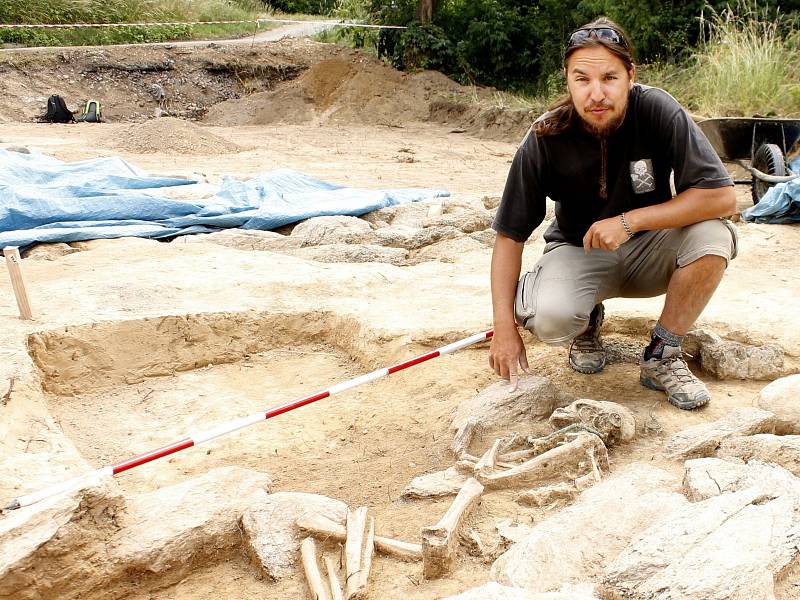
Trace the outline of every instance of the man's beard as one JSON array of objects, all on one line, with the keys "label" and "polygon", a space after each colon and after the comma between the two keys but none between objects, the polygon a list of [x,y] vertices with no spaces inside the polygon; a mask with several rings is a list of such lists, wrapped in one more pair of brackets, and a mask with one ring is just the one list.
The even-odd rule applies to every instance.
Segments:
[{"label": "man's beard", "polygon": [[[587,132],[599,138],[605,138],[618,129],[621,125],[625,118],[627,110],[627,103],[621,113],[605,124],[597,125],[580,115],[582,125]],[[589,112],[593,109],[598,107],[611,108],[606,104],[602,102],[598,104],[593,104],[583,110],[583,112]]]}]

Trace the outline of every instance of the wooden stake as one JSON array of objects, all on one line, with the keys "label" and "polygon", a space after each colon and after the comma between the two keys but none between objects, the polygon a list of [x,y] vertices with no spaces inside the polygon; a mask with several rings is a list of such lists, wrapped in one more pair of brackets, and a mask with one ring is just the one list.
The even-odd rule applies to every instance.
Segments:
[{"label": "wooden stake", "polygon": [[312,600],[331,600],[331,597],[327,586],[326,586],[321,574],[318,563],[316,545],[313,538],[309,537],[304,539],[301,545],[301,558],[309,589],[311,593]]},{"label": "wooden stake", "polygon": [[33,316],[25,287],[21,269],[21,258],[17,247],[10,246],[4,248],[3,253],[6,259],[6,263],[10,276],[16,300],[22,320],[32,320]]},{"label": "wooden stake", "polygon": [[[312,513],[303,516],[297,520],[297,526],[303,531],[320,538],[341,542],[346,540],[346,527],[316,513]],[[422,548],[420,544],[415,544],[380,536],[375,536],[374,541],[375,549],[380,552],[408,562],[422,560]]]}]

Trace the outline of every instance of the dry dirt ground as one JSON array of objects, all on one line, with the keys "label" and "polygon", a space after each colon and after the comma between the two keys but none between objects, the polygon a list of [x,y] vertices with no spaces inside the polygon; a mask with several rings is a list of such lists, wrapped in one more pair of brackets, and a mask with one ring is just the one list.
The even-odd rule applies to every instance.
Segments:
[{"label": "dry dirt ground", "polygon": [[[404,264],[328,262],[240,247],[127,239],[75,243],[67,254],[22,261],[35,319],[20,321],[9,280],[0,275],[0,497],[3,501],[182,438],[189,432],[268,408],[491,327],[489,284],[490,244],[462,238],[431,244],[419,258]],[[520,115],[494,113],[480,118],[460,101],[486,92],[461,88],[435,72],[404,76],[359,53],[308,41],[287,41],[267,46],[68,51],[0,55],[0,141],[3,147],[26,146],[69,161],[117,154],[154,174],[201,177],[214,187],[226,174],[243,179],[277,167],[294,168],[327,180],[354,186],[446,188],[459,201],[497,198],[525,121]],[[483,344],[428,363],[119,476],[115,483],[128,496],[186,480],[219,466],[237,465],[270,473],[274,490],[318,493],[372,509],[382,533],[414,542],[422,526],[435,524],[452,499],[403,501],[399,493],[414,476],[451,466],[449,423],[455,407],[494,381]],[[672,408],[659,393],[639,387],[636,356],[659,312],[660,299],[608,301],[606,334],[618,357],[601,375],[583,376],[570,371],[564,352],[527,339],[532,368],[575,396],[620,402],[637,415],[638,439],[611,452],[612,469],[633,461],[648,461],[678,473],[681,465],[662,458],[665,441],[678,430],[722,417],[735,407],[749,406],[766,382],[706,380],[715,398],[707,408],[689,414]],[[698,325],[727,338],[752,344],[779,343],[787,353],[784,374],[800,372],[799,227],[739,223],[740,253]],[[96,591],[95,598],[302,598],[306,593],[301,572],[276,584],[262,579],[241,552],[200,564],[182,579],[135,576]],[[490,564],[462,552],[453,576],[433,582],[422,580],[420,566],[377,557],[370,586],[370,598],[439,598],[485,582]],[[72,107],[90,96],[103,101],[107,124],[50,125],[33,122],[49,93],[62,92]],[[516,504],[512,492],[488,493],[472,517],[474,528],[490,538],[498,518],[532,525],[544,512]],[[540,229],[526,248],[525,265],[532,265],[541,251]],[[162,85],[167,97],[161,104],[150,95],[152,84]],[[740,209],[749,204],[749,190],[741,187]],[[157,112],[168,117],[144,122]]]}]

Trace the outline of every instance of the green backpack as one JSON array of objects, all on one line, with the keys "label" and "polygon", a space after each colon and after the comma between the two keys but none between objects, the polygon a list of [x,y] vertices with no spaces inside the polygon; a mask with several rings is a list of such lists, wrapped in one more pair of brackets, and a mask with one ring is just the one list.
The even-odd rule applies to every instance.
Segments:
[{"label": "green backpack", "polygon": [[101,106],[99,101],[95,100],[88,100],[81,115],[77,119],[77,121],[84,122],[101,122]]}]

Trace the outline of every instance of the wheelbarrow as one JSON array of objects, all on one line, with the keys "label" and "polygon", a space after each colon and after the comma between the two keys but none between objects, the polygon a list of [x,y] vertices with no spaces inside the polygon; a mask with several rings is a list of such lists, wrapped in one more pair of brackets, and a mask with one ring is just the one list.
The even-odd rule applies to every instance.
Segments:
[{"label": "wheelbarrow", "polygon": [[777,118],[757,118],[734,117],[730,118],[712,118],[701,121],[697,124],[709,140],[713,148],[723,161],[736,164],[748,171],[752,179],[735,183],[751,183],[754,204],[758,203],[771,186],[797,178],[798,174],[791,172],[787,163],[787,155],[800,138],[800,120]]}]

